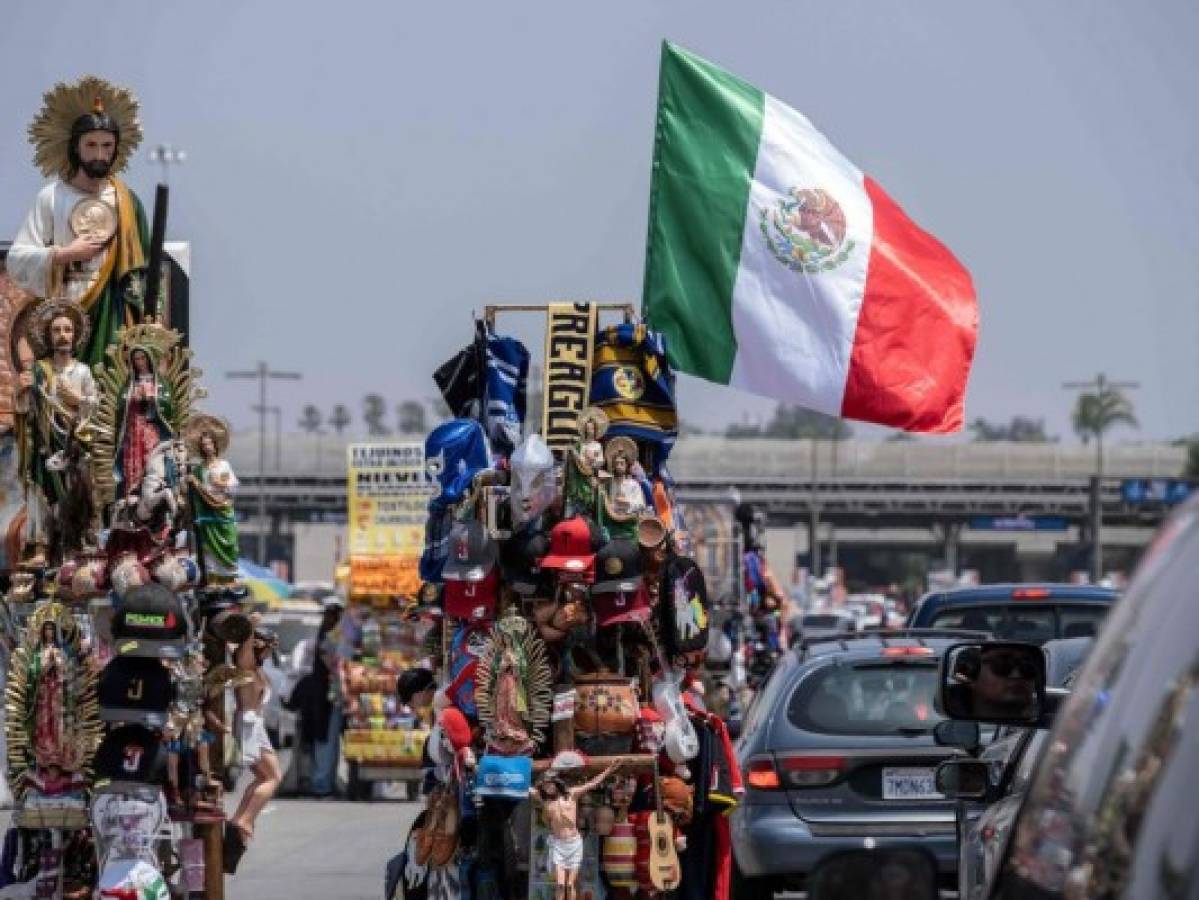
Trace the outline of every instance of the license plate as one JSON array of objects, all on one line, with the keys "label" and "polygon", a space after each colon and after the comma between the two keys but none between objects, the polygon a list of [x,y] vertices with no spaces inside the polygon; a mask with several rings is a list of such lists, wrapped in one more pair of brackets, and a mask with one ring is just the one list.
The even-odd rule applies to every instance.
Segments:
[{"label": "license plate", "polygon": [[884,800],[911,800],[944,799],[943,795],[936,791],[935,784],[934,769],[922,767],[889,767],[883,769],[882,788],[882,796]]}]

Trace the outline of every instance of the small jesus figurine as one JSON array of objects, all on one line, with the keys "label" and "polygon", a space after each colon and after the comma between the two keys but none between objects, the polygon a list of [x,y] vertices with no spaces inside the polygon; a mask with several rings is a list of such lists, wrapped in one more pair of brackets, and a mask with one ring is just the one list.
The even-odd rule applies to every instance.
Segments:
[{"label": "small jesus figurine", "polygon": [[543,806],[550,831],[547,844],[550,865],[554,872],[555,882],[555,900],[576,900],[576,885],[583,855],[583,841],[578,829],[578,801],[581,796],[597,788],[621,766],[619,760],[597,776],[572,788],[567,788],[561,778],[548,773],[530,793],[531,798]]}]

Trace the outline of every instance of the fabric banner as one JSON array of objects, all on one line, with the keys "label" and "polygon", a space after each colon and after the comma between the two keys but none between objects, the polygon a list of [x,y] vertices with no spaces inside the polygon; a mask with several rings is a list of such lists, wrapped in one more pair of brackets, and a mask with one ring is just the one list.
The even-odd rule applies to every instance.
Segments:
[{"label": "fabric banner", "polygon": [[593,303],[550,304],[547,311],[546,346],[543,379],[543,406],[542,431],[546,443],[559,458],[578,442],[578,417],[588,404],[592,361],[599,310]]},{"label": "fabric banner", "polygon": [[428,501],[435,491],[426,471],[423,445],[417,441],[400,443],[354,444],[347,447],[350,572],[350,593],[352,597],[415,595],[420,585],[419,560],[424,547],[424,530]]}]

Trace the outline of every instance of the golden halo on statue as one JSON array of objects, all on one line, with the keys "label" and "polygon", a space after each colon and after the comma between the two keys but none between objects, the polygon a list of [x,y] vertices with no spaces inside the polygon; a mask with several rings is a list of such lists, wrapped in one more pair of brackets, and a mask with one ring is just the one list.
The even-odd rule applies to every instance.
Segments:
[{"label": "golden halo on statue", "polygon": [[230,427],[224,419],[207,413],[196,413],[189,420],[183,430],[183,439],[190,452],[198,457],[202,457],[200,441],[204,434],[211,434],[216,445],[218,456],[223,456],[227,450],[230,442]]},{"label": "golden halo on statue", "polygon": [[44,94],[42,108],[28,128],[28,136],[35,149],[34,162],[47,178],[58,177],[67,182],[74,173],[69,154],[72,127],[79,117],[100,110],[115,122],[121,134],[111,169],[114,176],[124,170],[131,156],[140,144],[143,136],[139,115],[139,104],[132,92],[95,76],[88,75],[71,84],[60,82]]},{"label": "golden halo on statue", "polygon": [[609,472],[614,472],[614,461],[619,457],[624,457],[631,472],[633,464],[638,461],[637,445],[632,438],[625,436],[617,436],[608,441],[604,450],[607,467]]},{"label": "golden halo on statue", "polygon": [[596,430],[594,439],[598,440],[604,436],[609,426],[609,420],[605,412],[598,407],[590,406],[581,413],[578,420],[578,430],[580,437],[586,438],[586,427],[588,423],[593,423]]},{"label": "golden halo on statue", "polygon": [[91,334],[91,323],[83,309],[75,302],[64,299],[48,299],[40,302],[28,317],[26,327],[26,338],[36,357],[40,359],[49,356],[52,352],[48,338],[49,327],[55,319],[64,316],[72,320],[75,330],[75,349],[85,346]]}]

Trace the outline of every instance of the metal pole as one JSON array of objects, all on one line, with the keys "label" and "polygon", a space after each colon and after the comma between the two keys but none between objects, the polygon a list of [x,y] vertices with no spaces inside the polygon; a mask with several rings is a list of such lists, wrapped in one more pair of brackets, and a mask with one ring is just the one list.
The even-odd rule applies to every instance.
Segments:
[{"label": "metal pole", "polygon": [[[302,378],[301,373],[289,372],[280,372],[271,370],[266,362],[259,362],[255,370],[227,372],[225,377],[241,379],[255,378],[259,380],[259,403],[256,408],[259,415],[259,450],[257,516],[258,525],[257,540],[257,554],[259,564],[266,565],[266,447],[267,379],[279,379],[298,380]],[[281,435],[281,423],[277,432]]]},{"label": "metal pole", "polygon": [[258,502],[257,517],[258,521],[257,550],[259,565],[267,566],[266,549],[266,490],[265,479],[266,469],[265,458],[266,454],[265,433],[268,366],[265,362],[260,362],[258,368],[260,387],[260,410],[258,486]]}]

